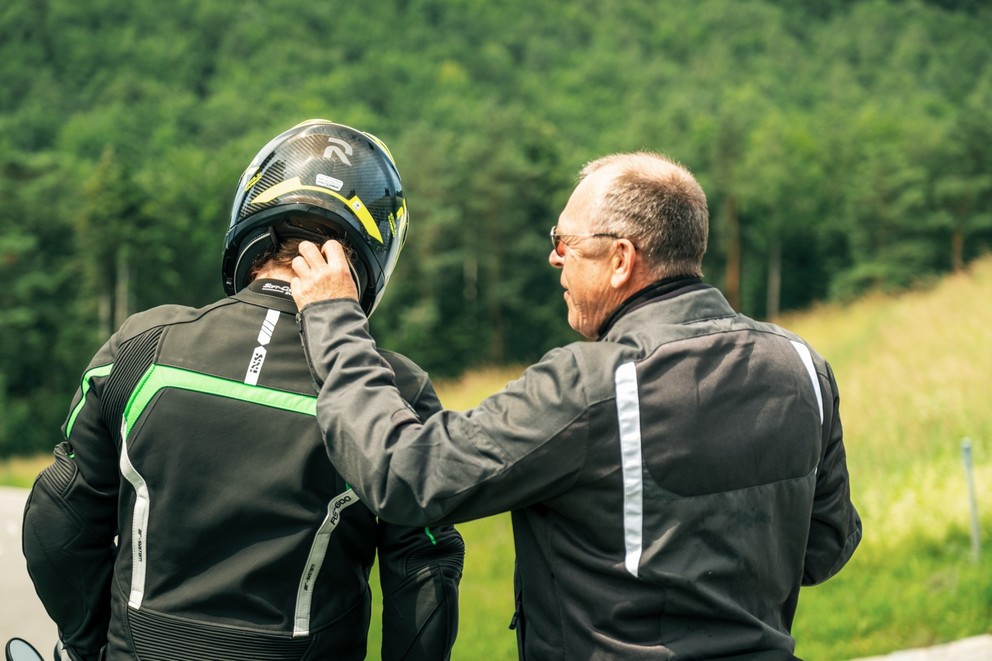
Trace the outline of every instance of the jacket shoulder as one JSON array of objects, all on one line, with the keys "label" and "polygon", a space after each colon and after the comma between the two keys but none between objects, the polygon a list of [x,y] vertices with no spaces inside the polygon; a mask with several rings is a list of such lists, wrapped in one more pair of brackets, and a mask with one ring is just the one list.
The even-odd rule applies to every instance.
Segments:
[{"label": "jacket shoulder", "polygon": [[158,306],[132,315],[124,322],[118,332],[119,342],[124,342],[157,327],[193,322],[215,308],[233,303],[235,299],[224,299],[215,303],[202,308],[194,308],[182,305],[170,304]]},{"label": "jacket shoulder", "polygon": [[393,370],[396,374],[398,381],[402,374],[416,379],[427,380],[428,376],[426,371],[418,365],[411,359],[404,355],[394,351],[378,348],[378,353]]}]

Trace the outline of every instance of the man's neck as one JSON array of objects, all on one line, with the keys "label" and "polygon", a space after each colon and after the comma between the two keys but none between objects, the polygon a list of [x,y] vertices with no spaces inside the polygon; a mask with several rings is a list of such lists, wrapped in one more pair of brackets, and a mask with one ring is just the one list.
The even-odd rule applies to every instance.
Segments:
[{"label": "man's neck", "polygon": [[256,274],[255,279],[269,279],[282,281],[288,283],[296,276],[291,267],[271,266],[265,266]]},{"label": "man's neck", "polygon": [[675,276],[658,280],[646,286],[628,298],[612,313],[604,321],[599,330],[598,337],[602,338],[620,317],[654,300],[671,297],[690,290],[710,287],[703,283],[701,277],[695,276]]}]

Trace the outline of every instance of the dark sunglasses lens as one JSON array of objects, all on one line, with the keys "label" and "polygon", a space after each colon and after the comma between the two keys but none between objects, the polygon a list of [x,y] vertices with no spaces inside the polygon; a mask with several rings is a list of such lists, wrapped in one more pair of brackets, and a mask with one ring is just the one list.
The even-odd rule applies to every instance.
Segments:
[{"label": "dark sunglasses lens", "polygon": [[557,232],[557,226],[554,226],[550,233],[550,237],[553,248],[556,254],[560,257],[564,257],[564,250],[562,245],[561,236]]}]

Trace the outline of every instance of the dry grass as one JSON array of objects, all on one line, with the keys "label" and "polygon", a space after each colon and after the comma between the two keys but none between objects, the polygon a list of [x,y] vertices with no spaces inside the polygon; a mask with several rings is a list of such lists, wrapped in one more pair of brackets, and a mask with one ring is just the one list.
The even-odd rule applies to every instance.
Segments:
[{"label": "dry grass", "polygon": [[0,461],[0,485],[30,488],[38,474],[52,462],[52,456],[50,452],[30,457],[16,457]]},{"label": "dry grass", "polygon": [[435,381],[435,387],[445,408],[458,411],[462,411],[472,408],[490,395],[502,389],[506,384],[520,376],[524,372],[524,367],[516,366],[488,367],[470,372],[456,379]]},{"label": "dry grass", "polygon": [[872,524],[870,539],[896,546],[908,536],[942,534],[952,522],[967,527],[968,507],[961,453],[962,439],[971,439],[980,501],[992,508],[992,267],[992,258],[975,263],[969,271],[949,276],[935,286],[895,296],[872,295],[848,306],[824,306],[811,312],[782,319],[779,323],[801,334],[831,362],[839,383],[843,421],[856,501]]}]

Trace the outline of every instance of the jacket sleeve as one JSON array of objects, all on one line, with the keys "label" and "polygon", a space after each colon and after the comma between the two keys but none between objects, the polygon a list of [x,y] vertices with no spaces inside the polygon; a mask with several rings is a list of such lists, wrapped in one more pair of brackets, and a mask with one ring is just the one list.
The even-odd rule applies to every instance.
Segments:
[{"label": "jacket sleeve", "polygon": [[474,409],[464,412],[442,411],[421,422],[414,409],[399,396],[392,371],[381,363],[360,308],[351,300],[337,299],[308,305],[302,313],[303,336],[315,381],[323,384],[318,395],[317,416],[332,463],[372,511],[385,520],[415,526],[468,521],[544,501],[568,490],[581,476],[592,444],[589,419],[594,416],[581,383],[575,355],[567,348],[553,350],[521,377]]},{"label": "jacket sleeve", "polygon": [[452,525],[427,528],[412,528],[379,521],[377,535],[379,576],[383,596],[382,643],[382,660],[427,661],[449,659],[456,636],[458,620],[458,589],[464,560],[464,545],[461,537]]},{"label": "jacket sleeve", "polygon": [[94,658],[106,642],[110,611],[110,584],[115,552],[118,476],[116,444],[101,415],[101,395],[112,365],[111,339],[97,354],[84,375],[63,428],[64,440],[55,449],[55,462],[42,471],[31,490],[25,510],[22,543],[29,573],[41,601],[58,628],[61,640],[83,658]]},{"label": "jacket sleeve", "polygon": [[813,585],[823,582],[837,573],[852,556],[862,537],[862,522],[851,498],[850,483],[839,410],[839,396],[835,379],[829,366],[824,363],[826,372],[819,374],[824,396],[824,448],[818,467],[810,529],[807,544],[802,585]]},{"label": "jacket sleeve", "polygon": [[[378,568],[383,597],[382,654],[383,661],[427,661],[448,659],[457,634],[458,590],[464,559],[464,544],[458,531],[451,525],[429,528],[415,528],[392,524],[379,520],[377,528]],[[426,419],[441,410],[441,404],[427,374],[404,356],[386,351],[379,351],[392,368],[400,394],[413,408],[421,420]]]}]

